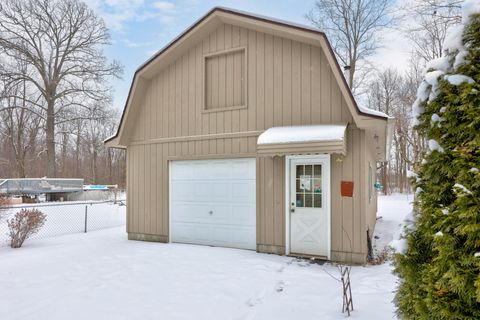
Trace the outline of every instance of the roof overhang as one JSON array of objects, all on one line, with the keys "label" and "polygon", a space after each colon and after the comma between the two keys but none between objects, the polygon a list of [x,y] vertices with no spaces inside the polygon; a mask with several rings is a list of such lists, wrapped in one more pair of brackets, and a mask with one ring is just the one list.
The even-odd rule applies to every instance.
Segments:
[{"label": "roof overhang", "polygon": [[325,34],[319,30],[305,26],[231,9],[220,7],[216,7],[209,12],[154,55],[137,69],[134,75],[125,106],[116,135],[104,142],[110,147],[124,147],[129,143],[125,133],[129,132],[139,112],[132,112],[133,106],[142,104],[150,79],[156,76],[159,72],[178,58],[179,54],[192,47],[223,23],[231,24],[313,45],[321,47],[331,68],[334,77],[339,85],[340,90],[353,117],[356,126],[363,129],[381,126],[385,127],[388,117],[368,112],[364,109],[359,108],[346,81]]},{"label": "roof overhang", "polygon": [[303,126],[275,127],[268,129],[259,136],[257,143],[257,154],[260,156],[277,156],[307,154],[339,154],[346,155],[347,151],[346,134],[347,124],[341,124],[337,125],[313,125]]}]

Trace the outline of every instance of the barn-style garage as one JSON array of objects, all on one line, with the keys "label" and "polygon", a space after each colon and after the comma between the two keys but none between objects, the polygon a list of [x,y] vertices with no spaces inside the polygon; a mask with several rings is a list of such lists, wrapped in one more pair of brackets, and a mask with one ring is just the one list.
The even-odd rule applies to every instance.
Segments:
[{"label": "barn-style garage", "polygon": [[215,8],[141,66],[135,73],[117,134],[106,142],[109,147],[127,149],[127,230],[129,239],[165,242],[176,242],[256,250],[262,252],[303,256],[359,263],[365,262],[368,249],[367,240],[375,228],[377,201],[373,186],[378,162],[385,160],[392,118],[368,109],[358,108],[325,35],[315,29],[224,8]]}]

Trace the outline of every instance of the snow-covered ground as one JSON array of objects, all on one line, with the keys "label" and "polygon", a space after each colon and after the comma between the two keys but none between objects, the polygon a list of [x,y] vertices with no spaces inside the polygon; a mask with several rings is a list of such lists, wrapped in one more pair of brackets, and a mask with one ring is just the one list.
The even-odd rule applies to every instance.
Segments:
[{"label": "snow-covered ground", "polygon": [[413,201],[413,194],[406,195],[404,194],[396,194],[389,196],[379,196],[379,204],[377,216],[377,222],[375,230],[375,235],[379,239],[373,239],[374,250],[380,251],[390,244],[394,240],[398,240],[400,236],[405,216],[411,212],[411,204]]},{"label": "snow-covered ground", "polygon": [[[0,247],[0,319],[226,319],[343,319],[347,316],[341,313],[342,301],[341,288],[336,267],[330,264],[320,265],[288,257],[256,253],[252,251],[189,245],[127,241],[124,226],[84,234],[74,234],[27,242],[24,248],[16,249]],[[354,308],[351,319],[394,319],[394,307],[392,303],[396,279],[391,273],[392,268],[388,263],[378,266],[354,267],[351,272]],[[403,196],[380,197],[379,215],[384,217],[378,221],[378,229],[383,230],[380,240],[388,241],[389,234],[398,234],[398,224],[409,209],[407,197]]]}]

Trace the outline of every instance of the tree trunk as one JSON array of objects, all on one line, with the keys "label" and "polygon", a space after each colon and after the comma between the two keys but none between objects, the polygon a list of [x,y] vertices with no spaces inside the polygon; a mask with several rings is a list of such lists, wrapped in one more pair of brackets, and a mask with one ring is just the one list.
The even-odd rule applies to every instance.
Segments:
[{"label": "tree trunk", "polygon": [[93,150],[92,159],[92,175],[94,183],[95,184],[99,183],[98,182],[97,175],[97,153],[96,149]]},{"label": "tree trunk", "polygon": [[77,124],[76,142],[75,161],[75,176],[77,179],[80,175],[80,148],[81,140],[80,133],[81,135],[80,125]]},{"label": "tree trunk", "polygon": [[388,177],[388,164],[389,163],[385,162],[382,168],[382,179],[383,191],[385,195],[387,195],[389,194]]},{"label": "tree trunk", "polygon": [[48,101],[47,108],[46,132],[47,158],[47,177],[52,178],[56,178],[56,165],[55,160],[56,162],[55,151],[55,124],[54,105],[54,101]]}]

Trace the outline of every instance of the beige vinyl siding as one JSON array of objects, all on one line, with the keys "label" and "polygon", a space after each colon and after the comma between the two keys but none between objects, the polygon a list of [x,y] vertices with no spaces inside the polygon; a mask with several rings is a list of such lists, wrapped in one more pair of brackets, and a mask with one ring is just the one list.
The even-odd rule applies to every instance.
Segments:
[{"label": "beige vinyl siding", "polygon": [[[375,227],[377,215],[377,192],[372,185],[368,185],[368,177],[366,177],[366,187],[365,185],[367,195],[365,200],[366,212],[366,230],[369,230],[370,235],[374,235],[373,234]],[[373,174],[372,180],[372,184],[375,183],[376,175],[376,156],[375,158],[376,151],[373,147],[375,144],[372,138],[366,138],[367,148],[366,147],[365,157],[367,165],[367,171],[369,163],[372,168]],[[372,189],[372,195],[371,200],[368,199],[368,188]],[[372,136],[372,134],[368,136]]]},{"label": "beige vinyl siding", "polygon": [[[362,187],[366,182],[365,172],[367,167],[365,132],[356,128],[324,53],[319,47],[272,35],[227,24],[223,24],[207,37],[192,46],[150,81],[143,103],[136,109],[137,114],[127,147],[128,215],[127,231],[132,235],[150,235],[159,241],[168,241],[169,226],[168,217],[169,161],[179,159],[198,159],[256,157],[256,139],[261,132],[273,126],[350,123],[347,133],[347,155],[341,162],[337,161],[337,155],[332,155],[332,260],[350,260],[361,262],[366,252],[366,206],[362,204],[366,190]],[[264,252],[285,253],[285,157],[257,157],[257,249]],[[236,97],[234,86],[228,74],[219,76],[210,99],[222,111],[204,112],[204,59],[207,55],[242,47],[246,56],[245,108],[233,109],[222,109],[221,105],[234,106]],[[353,198],[340,197],[340,180],[351,180],[355,182],[355,194]],[[233,65],[233,70],[241,70],[227,57],[218,60],[217,70]]]},{"label": "beige vinyl siding", "polygon": [[[205,76],[204,80],[205,110],[214,110],[235,107],[245,107],[245,86],[246,75],[245,68],[245,48],[240,49],[233,49],[220,51],[220,52],[205,56],[204,65],[205,63],[204,72]],[[215,44],[218,44],[218,40],[223,34],[217,36]],[[223,50],[217,46],[215,47],[219,50]]]},{"label": "beige vinyl siding", "polygon": [[[146,96],[138,110],[136,122],[131,133],[131,141],[146,142],[159,138],[178,137],[234,132],[264,130],[274,126],[349,122],[353,121],[326,59],[324,52],[318,47],[255,31],[224,24],[209,36],[186,52],[151,80]],[[247,108],[215,112],[203,112],[202,103],[204,55],[244,47],[246,55],[247,93],[246,100]],[[225,81],[225,88],[219,85],[219,98],[224,95],[221,90],[226,90],[226,105],[233,105],[233,85]],[[156,129],[147,129],[157,113]],[[209,145],[208,149],[216,150],[217,146]]]}]

